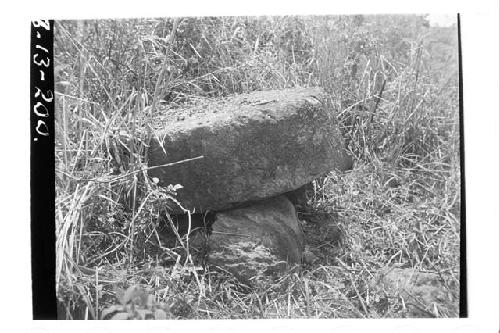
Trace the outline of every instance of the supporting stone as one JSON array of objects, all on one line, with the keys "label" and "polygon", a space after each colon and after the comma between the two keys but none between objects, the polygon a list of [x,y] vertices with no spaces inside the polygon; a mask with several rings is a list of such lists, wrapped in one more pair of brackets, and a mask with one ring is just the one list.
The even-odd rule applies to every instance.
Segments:
[{"label": "supporting stone", "polygon": [[217,213],[209,241],[210,252],[208,259],[209,264],[215,265],[224,268],[238,277],[247,281],[256,276],[266,274],[281,272],[292,266],[301,264],[302,254],[304,247],[304,241],[302,231],[299,225],[294,206],[284,195],[259,202],[243,208],[233,209]]}]

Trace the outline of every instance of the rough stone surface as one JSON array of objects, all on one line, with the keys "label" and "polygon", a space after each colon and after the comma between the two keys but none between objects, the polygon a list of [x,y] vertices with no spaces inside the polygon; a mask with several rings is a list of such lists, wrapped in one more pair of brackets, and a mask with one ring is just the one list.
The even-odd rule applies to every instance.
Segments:
[{"label": "rough stone surface", "polygon": [[210,252],[208,258],[208,263],[226,269],[238,277],[248,280],[257,275],[281,272],[294,265],[301,263],[304,241],[302,231],[298,223],[294,206],[284,195],[274,198],[262,201],[243,208],[228,210],[217,214],[209,240]]},{"label": "rough stone surface", "polygon": [[[374,277],[370,284],[372,288],[376,289],[381,288],[390,297],[403,299],[407,310],[407,316],[416,318],[427,317],[436,317],[440,316],[449,317],[456,317],[458,314],[458,303],[450,298],[450,295],[444,283],[438,274],[434,273],[423,272],[410,268],[391,268],[382,271]],[[377,309],[384,303],[379,301],[374,304]]]},{"label": "rough stone surface", "polygon": [[232,208],[241,203],[272,197],[298,188],[324,173],[333,169],[345,170],[351,168],[352,160],[345,152],[339,132],[326,105],[324,93],[318,88],[296,88],[284,90],[257,92],[205,103],[189,109],[174,109],[167,111],[157,122],[158,128],[155,132],[148,153],[150,167],[204,156],[200,159],[171,166],[151,169],[148,174],[159,179],[159,185],[180,184],[185,187],[177,191],[179,200],[184,207],[199,212]]}]

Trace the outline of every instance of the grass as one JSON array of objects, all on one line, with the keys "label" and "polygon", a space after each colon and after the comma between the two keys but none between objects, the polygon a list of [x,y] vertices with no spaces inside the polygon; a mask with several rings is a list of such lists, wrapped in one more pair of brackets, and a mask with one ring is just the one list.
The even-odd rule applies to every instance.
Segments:
[{"label": "grass", "polygon": [[[432,283],[443,296],[428,302],[412,301],[424,317],[454,317],[458,316],[460,192],[456,29],[424,28],[422,16],[345,16],[337,17],[206,18],[81,21],[61,21],[56,23],[56,218],[57,234],[56,279],[61,318],[107,319],[116,316],[199,319],[218,318],[400,318],[417,316],[407,302],[412,298],[375,283],[383,271],[412,268],[435,277]],[[330,106],[355,162],[353,170],[345,173],[332,172],[314,181],[307,203],[298,209],[306,240],[308,259],[299,269],[282,276],[256,276],[250,284],[242,283],[220,268],[204,267],[195,258],[188,235],[175,234],[165,239],[164,229],[174,225],[164,201],[174,195],[175,187],[163,189],[147,176],[147,148],[156,116],[166,108],[175,108],[204,100],[257,90],[286,88],[295,86],[322,86],[328,93]]]}]

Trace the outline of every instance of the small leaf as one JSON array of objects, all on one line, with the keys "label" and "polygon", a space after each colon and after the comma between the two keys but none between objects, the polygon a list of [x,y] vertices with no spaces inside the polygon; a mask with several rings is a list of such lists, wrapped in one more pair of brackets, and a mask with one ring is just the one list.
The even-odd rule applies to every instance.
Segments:
[{"label": "small leaf", "polygon": [[181,184],[177,184],[175,185],[171,188],[175,191],[178,191],[176,190],[184,188]]},{"label": "small leaf", "polygon": [[157,309],[155,312],[155,320],[163,320],[167,319],[167,315],[165,311],[161,309]]},{"label": "small leaf", "polygon": [[101,319],[111,319],[107,317],[117,312],[124,311],[123,306],[119,305],[113,305],[103,310],[101,314]]},{"label": "small leaf", "polygon": [[124,312],[121,312],[116,314],[110,319],[113,320],[127,320],[128,318],[128,313]]},{"label": "small leaf", "polygon": [[133,285],[127,289],[121,299],[121,303],[125,305],[126,304],[130,302],[143,306],[147,304],[147,300],[148,294],[143,288],[138,285]]},{"label": "small leaf", "polygon": [[142,320],[147,320],[145,319],[151,318],[151,320],[153,316],[151,311],[146,309],[138,309],[136,310],[137,312],[138,318]]}]

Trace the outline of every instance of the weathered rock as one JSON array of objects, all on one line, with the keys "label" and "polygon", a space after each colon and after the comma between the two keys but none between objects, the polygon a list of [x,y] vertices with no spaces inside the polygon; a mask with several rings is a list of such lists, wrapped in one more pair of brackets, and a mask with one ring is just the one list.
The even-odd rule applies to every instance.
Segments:
[{"label": "weathered rock", "polygon": [[326,103],[324,94],[320,88],[295,88],[275,91],[267,91],[241,95],[185,110],[169,110],[159,122],[160,129],[156,131],[148,152],[150,167],[203,156],[203,158],[175,165],[150,169],[149,176],[159,178],[159,185],[180,184],[185,187],[177,191],[179,200],[185,208],[201,211],[228,209],[245,202],[258,200],[278,195],[295,189],[309,182],[319,175],[336,168],[342,170],[351,168],[352,161],[343,148],[341,137]]},{"label": "weathered rock", "polygon": [[283,272],[288,267],[301,263],[304,241],[302,232],[298,223],[294,206],[284,195],[256,203],[244,208],[234,209],[218,213],[212,228],[212,233],[209,239],[210,252],[208,258],[209,264],[219,266],[231,272],[238,277],[247,280],[254,276],[271,273]]},{"label": "weathered rock", "polygon": [[377,289],[381,288],[389,297],[399,298],[404,300],[408,316],[417,318],[422,317],[454,317],[458,315],[458,301],[453,301],[451,296],[443,281],[437,273],[421,272],[411,268],[391,268],[382,271],[374,277],[370,284],[372,288]]}]

